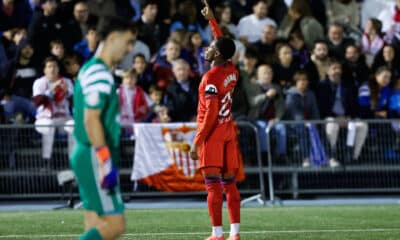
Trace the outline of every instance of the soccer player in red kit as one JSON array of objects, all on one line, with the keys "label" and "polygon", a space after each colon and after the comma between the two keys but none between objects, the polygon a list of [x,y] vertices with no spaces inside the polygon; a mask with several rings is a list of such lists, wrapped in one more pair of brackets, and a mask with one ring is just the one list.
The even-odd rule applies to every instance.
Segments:
[{"label": "soccer player in red kit", "polygon": [[239,158],[236,126],[233,120],[231,111],[232,101],[232,95],[238,79],[238,72],[235,66],[228,60],[235,54],[235,45],[232,39],[222,37],[222,33],[206,0],[205,5],[201,12],[209,22],[214,36],[214,40],[210,45],[205,52],[205,59],[211,63],[211,68],[203,77],[199,87],[199,100],[197,116],[197,131],[191,151],[191,155],[192,159],[199,159],[201,171],[205,179],[206,188],[208,193],[207,199],[208,209],[212,224],[212,234],[206,240],[223,240],[222,219],[223,191],[225,191],[229,216],[231,225],[230,237],[227,240],[239,240],[240,210],[240,195],[235,182],[235,176],[239,167]]}]

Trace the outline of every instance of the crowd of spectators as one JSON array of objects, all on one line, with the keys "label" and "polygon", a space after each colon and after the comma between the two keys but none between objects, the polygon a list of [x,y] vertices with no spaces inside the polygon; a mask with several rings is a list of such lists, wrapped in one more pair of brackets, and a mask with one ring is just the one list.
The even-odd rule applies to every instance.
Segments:
[{"label": "crowd of spectators", "polygon": [[[298,125],[290,129],[279,123],[280,120],[337,119],[346,121],[354,136],[351,144],[352,158],[358,159],[368,132],[368,125],[356,119],[384,119],[400,117],[400,0],[381,1],[377,0],[209,0],[224,35],[235,39],[237,51],[232,59],[240,71],[240,78],[233,97],[233,114],[236,119],[252,121],[259,127],[261,136],[267,126],[273,126],[273,133],[276,138],[275,156],[284,158],[286,151],[286,140],[288,132],[307,135],[305,125]],[[98,15],[116,15],[136,22],[137,29],[136,40],[132,49],[114,71],[116,81],[120,84],[118,91],[121,107],[121,119],[124,124],[139,122],[184,122],[196,120],[197,90],[201,77],[210,66],[204,59],[204,51],[212,39],[210,28],[200,14],[201,1],[187,0],[88,0],[84,1],[68,0],[0,0],[0,123],[39,123],[64,123],[72,118],[72,104],[73,84],[77,80],[80,67],[94,55],[99,44],[96,29]],[[336,147],[339,131],[344,125],[332,122],[326,124],[325,130],[332,153]],[[48,136],[55,133],[38,128],[38,132]],[[307,149],[308,138],[302,138],[300,144]],[[339,166],[333,156],[330,160],[330,166]],[[268,151],[266,143],[261,140],[262,151]],[[50,150],[43,150],[44,158],[49,158]],[[305,153],[304,166],[310,164]]]}]

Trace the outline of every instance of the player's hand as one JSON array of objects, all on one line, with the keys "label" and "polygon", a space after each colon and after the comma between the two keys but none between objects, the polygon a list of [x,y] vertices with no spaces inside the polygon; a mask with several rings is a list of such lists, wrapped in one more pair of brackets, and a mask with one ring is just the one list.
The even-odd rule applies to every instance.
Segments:
[{"label": "player's hand", "polygon": [[194,144],[193,144],[191,149],[190,152],[190,156],[192,160],[197,160],[199,159],[198,154],[198,146]]},{"label": "player's hand", "polygon": [[202,0],[205,6],[201,11],[202,15],[204,16],[206,20],[209,20],[214,19],[214,15],[213,12],[209,6],[208,1],[206,0]]},{"label": "player's hand", "polygon": [[107,146],[104,146],[96,148],[96,154],[100,164],[99,172],[100,176],[100,182],[101,188],[110,190],[112,191],[117,184],[118,182],[118,169],[113,165],[111,157],[110,152]]}]

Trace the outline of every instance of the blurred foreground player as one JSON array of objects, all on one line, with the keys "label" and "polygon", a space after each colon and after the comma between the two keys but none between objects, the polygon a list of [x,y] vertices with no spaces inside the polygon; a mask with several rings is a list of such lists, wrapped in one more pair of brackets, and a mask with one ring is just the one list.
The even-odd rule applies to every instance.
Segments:
[{"label": "blurred foreground player", "polygon": [[76,144],[70,160],[71,166],[78,181],[80,196],[85,210],[84,217],[85,232],[80,236],[80,240],[109,240],[116,239],[124,233],[125,228],[124,205],[121,197],[118,172],[120,135],[120,116],[118,98],[116,90],[116,84],[110,71],[129,52],[134,40],[135,29],[129,22],[113,17],[101,17],[97,29],[101,41],[97,54],[83,66],[78,75],[78,79],[75,85],[74,104],[74,117],[75,121],[74,136],[76,140]]},{"label": "blurred foreground player", "polygon": [[197,121],[197,131],[191,151],[191,155],[192,159],[199,159],[201,171],[205,179],[206,188],[208,193],[207,199],[208,209],[212,224],[212,234],[206,240],[223,240],[222,219],[223,189],[225,191],[231,227],[229,240],[239,240],[240,210],[240,195],[236,186],[235,177],[239,167],[237,134],[236,127],[231,112],[232,100],[232,96],[238,77],[238,71],[229,60],[235,54],[235,44],[230,38],[222,37],[222,33],[206,0],[205,5],[201,12],[209,22],[215,39],[206,50],[205,55],[205,59],[211,63],[211,68],[203,77],[199,89],[199,99]]}]

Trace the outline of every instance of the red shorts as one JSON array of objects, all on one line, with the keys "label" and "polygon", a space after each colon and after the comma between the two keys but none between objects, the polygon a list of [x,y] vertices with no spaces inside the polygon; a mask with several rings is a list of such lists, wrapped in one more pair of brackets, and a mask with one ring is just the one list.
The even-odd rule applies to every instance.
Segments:
[{"label": "red shorts", "polygon": [[217,127],[213,132],[209,138],[199,147],[199,152],[200,168],[211,167],[216,167],[221,168],[223,173],[230,172],[235,172],[239,167],[239,163],[240,155],[239,146],[237,138],[236,130],[229,127],[229,130],[225,127],[219,128]]}]

